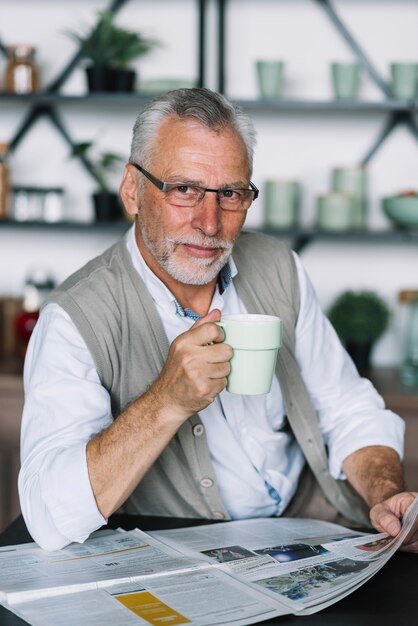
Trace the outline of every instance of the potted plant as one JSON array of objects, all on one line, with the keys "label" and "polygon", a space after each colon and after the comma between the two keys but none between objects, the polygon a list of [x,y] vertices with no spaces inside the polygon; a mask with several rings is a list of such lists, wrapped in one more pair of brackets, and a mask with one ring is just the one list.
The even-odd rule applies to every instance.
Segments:
[{"label": "potted plant", "polygon": [[370,368],[370,357],[373,346],[386,330],[388,326],[390,315],[389,309],[385,302],[375,292],[369,291],[344,291],[332,304],[328,312],[328,316],[337,333],[357,367],[360,374],[367,374]]},{"label": "potted plant", "polygon": [[131,62],[136,58],[149,52],[158,43],[144,37],[138,32],[123,29],[115,24],[113,14],[108,11],[99,11],[97,24],[89,31],[82,33],[68,32],[68,35],[79,43],[83,57],[90,60],[91,64],[86,67],[87,83],[90,92],[106,91],[133,92],[137,72],[130,67]]},{"label": "potted plant", "polygon": [[71,156],[82,160],[88,165],[98,184],[98,190],[92,194],[96,221],[100,222],[117,221],[124,219],[124,214],[122,205],[119,196],[116,192],[110,190],[110,186],[108,180],[108,176],[117,169],[118,164],[124,163],[125,159],[121,156],[111,152],[105,152],[99,153],[96,157],[92,157],[90,153],[93,146],[93,142],[84,142],[75,145],[72,152]]}]

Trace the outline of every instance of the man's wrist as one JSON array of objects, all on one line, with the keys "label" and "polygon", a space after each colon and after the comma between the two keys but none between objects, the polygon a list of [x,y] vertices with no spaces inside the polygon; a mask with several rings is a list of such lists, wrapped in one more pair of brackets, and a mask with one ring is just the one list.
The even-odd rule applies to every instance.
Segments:
[{"label": "man's wrist", "polygon": [[368,499],[368,504],[371,508],[377,504],[381,503],[391,497],[403,491],[404,487],[403,481],[399,483],[390,481],[381,482],[377,481],[377,482],[371,485],[370,491],[370,495]]},{"label": "man's wrist", "polygon": [[160,388],[157,382],[153,384],[136,402],[141,406],[141,414],[146,406],[147,414],[152,416],[154,427],[158,429],[166,429],[173,430],[173,435],[191,415],[186,413],[185,410],[177,406],[173,401],[165,392],[165,390]]},{"label": "man's wrist", "polygon": [[384,446],[369,446],[358,450],[345,459],[343,466],[344,471],[350,483],[363,498],[370,508],[371,507],[404,490],[403,468],[399,457],[396,451],[391,448]]}]

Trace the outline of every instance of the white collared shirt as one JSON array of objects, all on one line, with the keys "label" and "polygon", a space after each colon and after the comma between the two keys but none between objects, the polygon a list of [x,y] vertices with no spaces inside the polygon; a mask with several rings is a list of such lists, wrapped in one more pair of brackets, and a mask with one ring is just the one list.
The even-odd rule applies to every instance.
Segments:
[{"label": "white collared shirt", "polygon": [[[91,354],[68,315],[58,304],[49,304],[43,311],[33,333],[26,357],[24,379],[26,397],[22,423],[21,469],[19,484],[22,511],[31,534],[43,547],[58,548],[72,541],[84,541],[88,535],[106,522],[98,510],[89,481],[85,450],[89,439],[112,423],[109,393],[101,386]],[[221,497],[232,519],[278,515],[284,511],[295,491],[304,460],[298,445],[286,428],[282,397],[278,381],[274,379],[271,393],[260,396],[240,396],[223,391],[201,414]],[[391,446],[402,456],[404,424],[400,418],[384,408],[383,401],[368,380],[360,378],[331,326],[322,313],[311,284],[295,254],[301,297],[300,312],[296,328],[296,357],[316,411],[329,455],[329,470],[335,478],[343,478],[342,463],[347,456],[359,448],[371,445]],[[138,249],[132,227],[127,235],[126,243],[134,265],[152,297],[170,343],[194,324],[193,319],[177,315],[174,296],[146,265]],[[224,314],[246,312],[232,281],[222,294],[216,288],[210,309],[217,308]],[[232,276],[237,273],[232,257],[229,262]]]}]

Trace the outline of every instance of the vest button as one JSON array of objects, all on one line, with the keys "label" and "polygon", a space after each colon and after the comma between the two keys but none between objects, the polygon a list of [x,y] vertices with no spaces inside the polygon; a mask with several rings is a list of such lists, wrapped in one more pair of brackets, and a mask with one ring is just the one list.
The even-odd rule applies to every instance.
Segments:
[{"label": "vest button", "polygon": [[204,428],[203,424],[197,424],[193,427],[192,432],[195,437],[199,437],[202,435],[203,435],[205,429]]},{"label": "vest button", "polygon": [[200,479],[200,485],[205,488],[209,488],[213,486],[214,483],[212,479],[207,477]]},{"label": "vest button", "polygon": [[226,517],[224,513],[220,511],[215,511],[214,513],[213,511],[212,518],[214,519],[219,519],[217,520],[224,519],[226,518]]}]

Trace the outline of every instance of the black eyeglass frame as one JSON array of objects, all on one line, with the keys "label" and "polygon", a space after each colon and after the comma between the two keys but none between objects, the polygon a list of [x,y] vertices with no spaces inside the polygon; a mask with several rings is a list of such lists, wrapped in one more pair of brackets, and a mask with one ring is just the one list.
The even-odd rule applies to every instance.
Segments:
[{"label": "black eyeglass frame", "polygon": [[250,188],[230,188],[226,187],[219,189],[204,188],[198,185],[187,185],[187,183],[174,183],[164,182],[154,176],[138,164],[134,162],[129,162],[152,183],[159,189],[165,193],[169,191],[169,187],[172,185],[183,186],[181,185],[193,187],[202,191],[203,195],[199,202],[202,200],[206,192],[213,192],[218,193],[230,190],[233,191],[253,191],[253,197],[252,202],[258,198],[259,190],[251,181],[249,182]]}]

